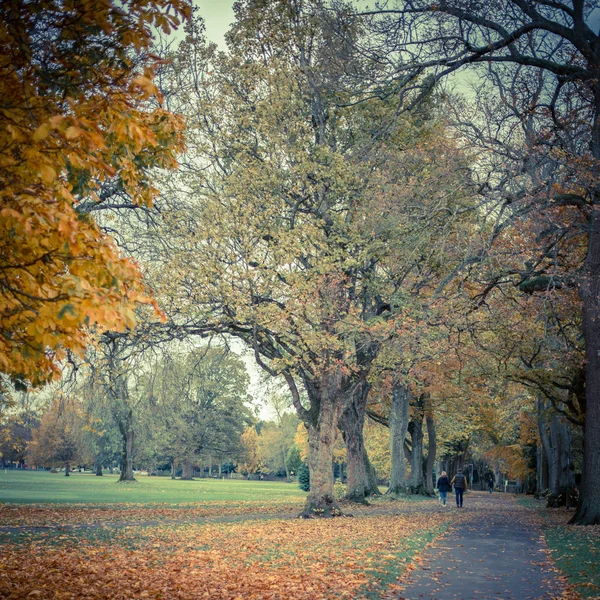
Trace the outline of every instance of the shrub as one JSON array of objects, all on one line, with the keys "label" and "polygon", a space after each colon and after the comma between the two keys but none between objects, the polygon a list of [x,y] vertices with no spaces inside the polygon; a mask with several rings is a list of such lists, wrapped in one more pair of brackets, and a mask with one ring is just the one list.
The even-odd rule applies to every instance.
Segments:
[{"label": "shrub", "polygon": [[347,492],[347,485],[343,484],[341,481],[337,480],[334,484],[334,495],[336,499],[336,500],[340,500],[345,497],[345,496]]},{"label": "shrub", "polygon": [[298,469],[298,478],[299,488],[304,491],[308,492],[310,489],[310,475],[309,470],[307,465],[303,461]]}]

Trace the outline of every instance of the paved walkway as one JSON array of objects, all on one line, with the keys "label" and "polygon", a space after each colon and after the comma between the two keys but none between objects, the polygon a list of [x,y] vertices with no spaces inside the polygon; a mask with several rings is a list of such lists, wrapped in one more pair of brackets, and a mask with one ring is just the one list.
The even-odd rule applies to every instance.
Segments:
[{"label": "paved walkway", "polygon": [[549,599],[564,597],[565,589],[549,558],[540,527],[533,511],[519,507],[512,495],[470,492],[465,497],[464,508],[458,509],[451,502],[450,493],[448,506],[439,510],[461,511],[467,521],[453,527],[433,544],[413,563],[414,569],[407,572],[400,581],[400,592],[395,595],[396,600],[429,599],[443,600],[450,599],[460,599],[464,600],[493,598],[507,600]]}]

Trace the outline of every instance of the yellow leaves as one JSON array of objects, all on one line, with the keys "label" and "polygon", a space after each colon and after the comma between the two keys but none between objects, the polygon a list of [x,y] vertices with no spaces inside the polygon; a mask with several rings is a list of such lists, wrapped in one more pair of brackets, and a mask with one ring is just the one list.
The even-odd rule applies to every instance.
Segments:
[{"label": "yellow leaves", "polygon": [[50,127],[49,123],[44,123],[38,127],[33,134],[32,138],[34,142],[38,142],[44,140],[50,133]]},{"label": "yellow leaves", "polygon": [[[230,503],[207,507],[199,502],[178,508],[136,507],[129,505],[102,509],[95,507],[10,507],[0,513],[2,524],[50,525],[129,520],[133,523],[151,520],[178,519],[180,524],[139,529],[127,528],[105,538],[111,541],[88,543],[78,537],[77,528],[62,540],[53,540],[53,545],[38,543],[26,548],[6,543],[0,578],[0,594],[10,590],[19,598],[35,590],[44,590],[57,596],[68,593],[84,597],[108,597],[190,597],[217,600],[249,599],[330,600],[380,597],[379,579],[381,570],[395,570],[396,552],[405,552],[424,534],[429,534],[442,521],[450,519],[449,513],[420,513],[404,504],[402,517],[371,513],[371,508],[357,508],[358,518],[321,521],[262,519],[256,517],[293,512],[299,506],[275,505],[266,512],[250,503],[240,503],[232,513]],[[199,517],[208,514],[219,518],[230,513],[245,516],[243,522],[193,524]],[[22,569],[24,557],[29,554],[28,569]]]},{"label": "yellow leaves", "polygon": [[[0,112],[0,174],[4,183],[0,200],[0,252],[8,266],[0,275],[0,316],[4,325],[10,325],[10,335],[0,336],[0,363],[4,372],[26,374],[36,383],[58,371],[57,360],[65,347],[77,353],[85,348],[87,325],[121,328],[134,324],[133,305],[138,302],[152,303],[145,291],[138,267],[119,257],[114,241],[102,233],[91,221],[81,219],[75,208],[82,199],[98,198],[100,187],[108,178],[119,178],[134,201],[150,205],[157,191],[146,175],[151,167],[174,168],[176,152],[182,148],[183,121],[162,109],[150,109],[145,100],[156,92],[151,64],[147,62],[142,75],[133,73],[127,53],[149,46],[152,32],[139,19],[143,13],[151,23],[161,14],[161,26],[171,26],[190,12],[187,1],[132,0],[127,11],[120,10],[112,0],[101,2],[67,0],[66,6],[17,0],[6,6],[0,3],[0,22],[9,17],[24,28],[18,44],[13,37],[6,38],[2,53],[7,64],[20,65],[0,81],[0,95],[7,100]],[[94,77],[83,76],[81,65],[87,61],[94,64]],[[53,23],[53,27],[42,33],[39,23]],[[123,58],[117,69],[115,56]],[[163,16],[168,6],[172,11],[168,17]],[[60,312],[67,304],[73,309]]]},{"label": "yellow leaves", "polygon": [[26,137],[21,129],[9,123],[6,127],[6,131],[10,134],[13,140],[17,142],[22,142],[26,141]]},{"label": "yellow leaves", "polygon": [[156,87],[150,78],[144,75],[138,75],[132,82],[133,85],[144,91],[147,96],[151,96],[157,93],[157,89]]},{"label": "yellow leaves", "polygon": [[43,182],[47,184],[51,184],[56,179],[57,175],[56,170],[52,167],[46,164],[40,166],[40,176]]},{"label": "yellow leaves", "polygon": [[82,132],[81,131],[80,129],[74,126],[69,126],[65,131],[65,136],[67,140],[72,140],[80,136]]},{"label": "yellow leaves", "polygon": [[48,122],[52,128],[57,129],[59,128],[61,124],[65,121],[66,117],[62,115],[55,115],[51,117],[50,117]]}]

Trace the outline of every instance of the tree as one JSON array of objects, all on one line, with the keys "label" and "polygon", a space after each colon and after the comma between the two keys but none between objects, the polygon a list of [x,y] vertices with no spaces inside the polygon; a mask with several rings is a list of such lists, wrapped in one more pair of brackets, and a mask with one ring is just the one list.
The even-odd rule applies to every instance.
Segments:
[{"label": "tree", "polygon": [[302,462],[298,470],[298,481],[300,489],[309,493],[310,489],[310,472],[306,464]]},{"label": "tree", "polygon": [[80,397],[86,414],[86,423],[83,428],[83,443],[93,462],[96,476],[103,476],[103,467],[108,467],[112,470],[113,465],[120,462],[121,455],[121,434],[113,418],[109,405],[105,400],[102,387],[97,385],[92,375],[87,371],[82,383],[76,387],[75,393]]},{"label": "tree", "polygon": [[77,461],[82,455],[83,450],[82,441],[82,429],[85,422],[83,413],[80,404],[75,400],[60,393],[55,396],[48,411],[42,416],[39,429],[34,438],[31,449],[32,460],[37,464],[63,464],[65,469],[65,476],[69,476],[72,463]]},{"label": "tree", "polygon": [[157,438],[156,443],[159,453],[182,466],[183,470],[182,478],[191,478],[194,466],[203,459],[218,458],[221,463],[227,458],[231,459],[240,454],[242,446],[242,435],[247,425],[253,421],[247,392],[249,381],[245,365],[239,357],[224,347],[206,345],[184,351],[174,348],[164,350],[142,386],[152,405],[155,417],[151,427]]},{"label": "tree", "polygon": [[[600,523],[600,363],[600,189],[598,182],[600,151],[600,96],[598,51],[600,38],[591,28],[593,6],[581,0],[569,2],[511,0],[506,5],[486,5],[473,1],[466,2],[410,0],[393,9],[372,12],[367,15],[376,17],[378,30],[395,31],[394,47],[385,46],[385,59],[397,75],[399,65],[408,81],[430,68],[434,74],[429,84],[467,65],[488,64],[513,65],[522,72],[549,78],[542,97],[531,96],[528,110],[520,116],[525,121],[542,115],[550,124],[541,140],[545,146],[563,151],[562,170],[569,175],[560,186],[549,186],[546,205],[578,207],[583,218],[586,236],[583,256],[569,279],[577,286],[582,304],[582,329],[585,341],[586,373],[584,451],[584,470],[579,507],[572,521],[578,524]],[[505,207],[520,198],[504,194]],[[554,287],[551,279],[545,281],[545,288]],[[529,200],[533,195],[529,193],[522,199]],[[395,50],[400,55],[391,60]]]},{"label": "tree", "polygon": [[1,53],[0,92],[5,101],[0,119],[0,254],[3,258],[0,279],[1,332],[0,337],[0,370],[17,379],[38,384],[58,374],[68,351],[83,354],[90,328],[124,329],[134,322],[132,307],[137,303],[151,303],[135,262],[120,255],[112,237],[101,232],[91,215],[97,210],[118,205],[150,205],[157,192],[148,171],[152,167],[175,168],[175,153],[182,148],[182,120],[159,107],[151,107],[150,100],[158,98],[153,78],[153,60],[148,52],[156,26],[167,33],[191,13],[187,0],[127,0],[123,2],[65,2],[10,0],[0,6],[0,45]]},{"label": "tree", "polygon": [[4,467],[7,463],[15,463],[22,466],[27,462],[29,447],[33,439],[34,433],[38,428],[43,409],[44,401],[40,399],[40,395],[29,392],[19,392],[6,381],[5,386],[5,392],[10,398],[10,409],[4,414],[0,416],[0,458]]},{"label": "tree", "polygon": [[[425,271],[427,262],[442,253],[443,243],[433,246],[423,230],[446,231],[445,240],[451,243],[447,226],[469,188],[458,177],[460,163],[450,139],[440,143],[442,124],[421,111],[384,134],[380,114],[392,119],[395,106],[377,103],[353,106],[352,78],[345,70],[348,65],[362,73],[361,56],[348,54],[348,45],[337,46],[334,27],[348,27],[350,36],[360,34],[343,20],[321,25],[318,2],[251,2],[236,4],[237,20],[229,35],[230,51],[218,57],[189,38],[179,53],[173,75],[177,89],[184,90],[190,143],[197,153],[186,158],[190,167],[173,192],[185,197],[184,223],[174,214],[168,239],[179,239],[179,249],[167,264],[164,295],[173,298],[166,285],[178,281],[182,309],[178,318],[242,338],[253,349],[258,363],[271,374],[285,378],[297,413],[307,427],[310,449],[311,488],[304,514],[333,515],[340,513],[333,497],[332,464],[335,432],[343,418],[352,496],[361,501],[367,488],[362,422],[368,390],[367,376],[382,340],[391,335],[403,316],[399,309],[389,319],[381,315],[398,304],[396,293],[410,272]],[[434,154],[441,166],[438,172],[433,165]],[[410,267],[401,259],[411,257]]]},{"label": "tree", "polygon": [[[297,418],[294,414],[288,413],[284,413],[274,422],[270,422],[264,423],[261,429],[259,447],[259,453],[261,457],[261,462],[264,466],[266,471],[279,474],[284,473],[289,482],[291,473],[294,469],[288,463],[288,459],[290,452],[294,446],[294,437],[299,423]],[[293,466],[297,467],[297,463]]]},{"label": "tree", "polygon": [[257,473],[262,471],[262,465],[259,452],[260,442],[260,437],[254,426],[250,426],[242,435],[242,456],[243,458],[240,465],[241,469],[248,474],[253,473]]},{"label": "tree", "polygon": [[288,453],[286,457],[286,464],[288,468],[290,475],[298,475],[300,467],[303,462],[300,455],[300,450],[295,444],[289,448]]}]

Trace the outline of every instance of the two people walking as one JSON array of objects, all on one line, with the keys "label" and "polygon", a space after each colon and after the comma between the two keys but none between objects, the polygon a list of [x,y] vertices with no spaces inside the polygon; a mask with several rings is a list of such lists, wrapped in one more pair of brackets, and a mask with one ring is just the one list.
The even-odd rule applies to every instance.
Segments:
[{"label": "two people walking", "polygon": [[463,473],[460,467],[451,482],[445,471],[443,471],[437,482],[437,486],[441,501],[444,506],[446,506],[447,500],[447,494],[453,485],[456,497],[456,504],[459,508],[463,506],[463,498],[464,492],[467,488],[467,481],[466,477]]}]

